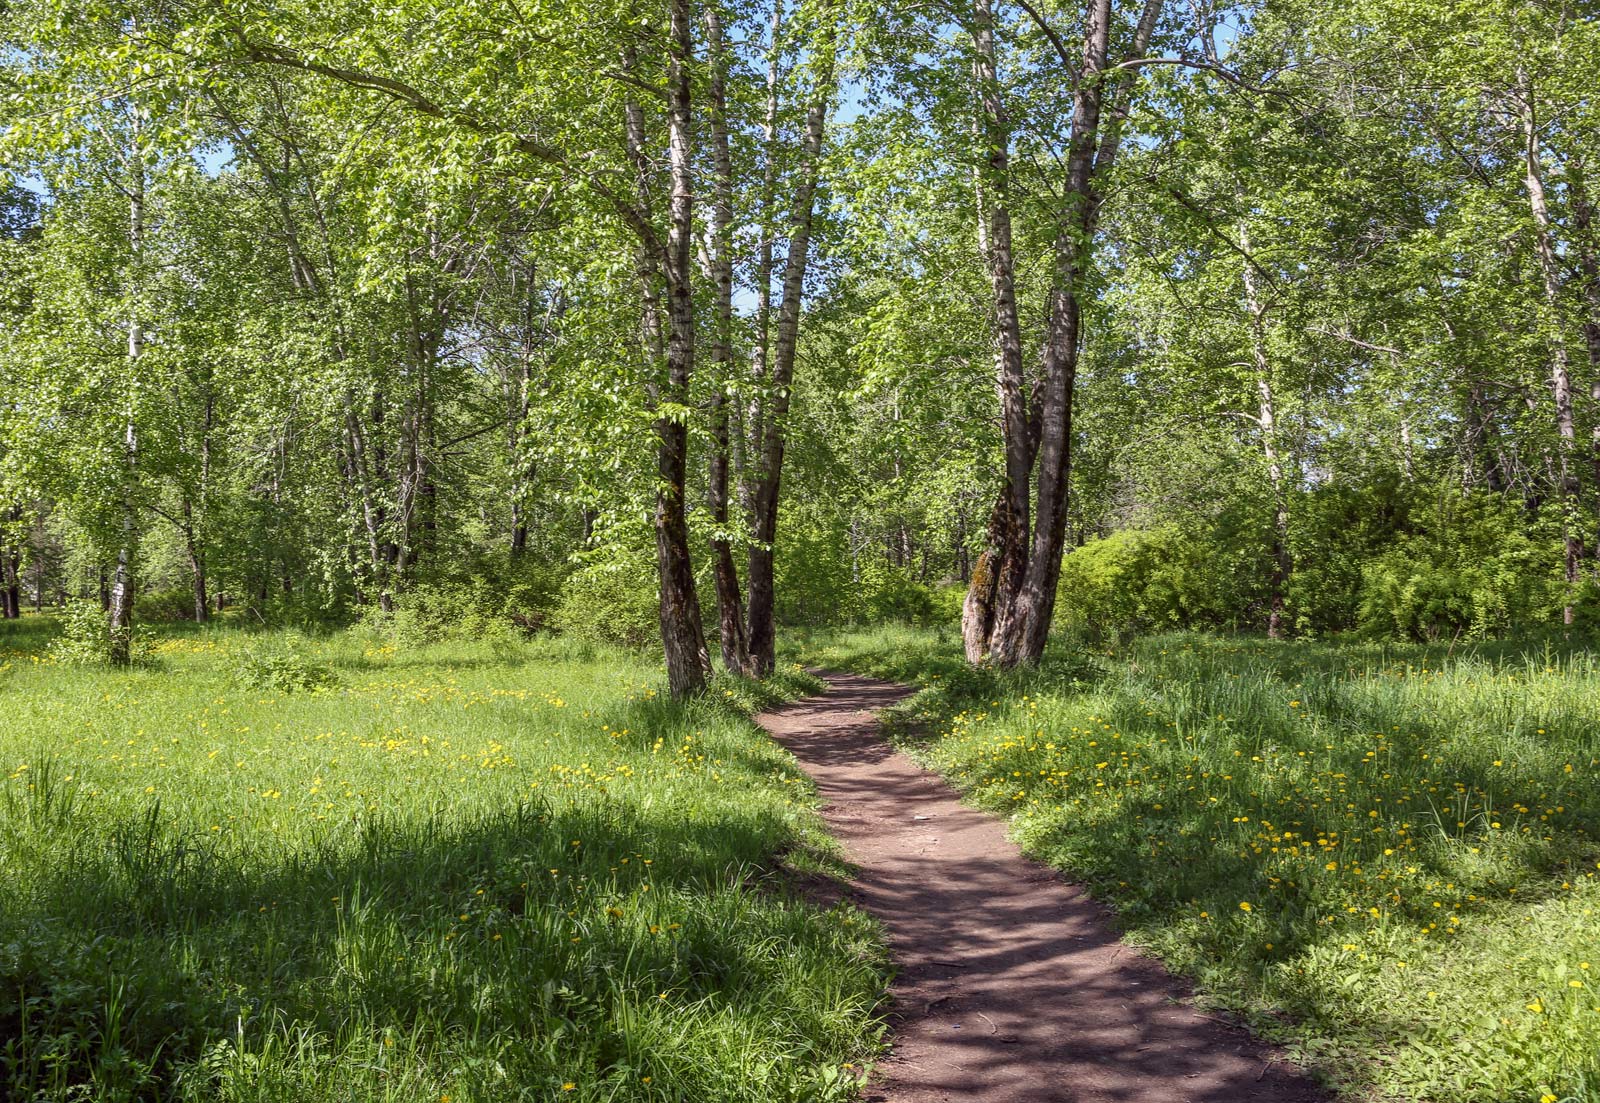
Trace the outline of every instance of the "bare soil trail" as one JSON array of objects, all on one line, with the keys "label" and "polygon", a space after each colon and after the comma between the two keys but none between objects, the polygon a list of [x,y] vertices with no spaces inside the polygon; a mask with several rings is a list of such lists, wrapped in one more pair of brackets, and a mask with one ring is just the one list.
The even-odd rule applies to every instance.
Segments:
[{"label": "bare soil trail", "polygon": [[851,896],[884,924],[899,972],[892,988],[894,1045],[866,1091],[867,1098],[885,1103],[1323,1103],[1329,1096],[1242,1029],[1203,1014],[1186,1000],[1183,987],[1160,964],[1118,941],[1106,910],[1046,867],[1023,857],[999,819],[962,805],[952,789],[885,743],[873,713],[907,697],[910,689],[862,677],[829,673],[827,693],[758,717],[758,722],[797,757],[826,800],[823,816],[860,872]]}]

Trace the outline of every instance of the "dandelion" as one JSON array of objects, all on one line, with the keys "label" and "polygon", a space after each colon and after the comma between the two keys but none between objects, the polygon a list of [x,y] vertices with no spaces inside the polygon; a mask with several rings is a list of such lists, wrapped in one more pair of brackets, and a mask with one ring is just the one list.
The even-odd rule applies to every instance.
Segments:
[{"label": "dandelion", "polygon": [[1241,902],[1239,905],[1239,909],[1244,912],[1248,913],[1253,910],[1252,905],[1248,902]]}]

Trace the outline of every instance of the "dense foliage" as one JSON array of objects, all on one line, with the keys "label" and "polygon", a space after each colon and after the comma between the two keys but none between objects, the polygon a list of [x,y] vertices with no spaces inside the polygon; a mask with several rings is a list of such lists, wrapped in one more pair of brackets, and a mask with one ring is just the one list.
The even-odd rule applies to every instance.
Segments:
[{"label": "dense foliage", "polygon": [[0,146],[0,590],[6,615],[85,598],[106,610],[105,653],[131,659],[135,624],[233,610],[287,625],[381,617],[421,638],[475,617],[635,643],[662,638],[675,692],[703,685],[712,649],[736,669],[771,667],[771,622],[950,617],[945,587],[985,580],[968,655],[1028,660],[1041,619],[1112,634],[1171,625],[1440,638],[1583,624],[1593,617],[1600,413],[1600,249],[1586,174],[1597,127],[1588,79],[1600,57],[1595,21],[1563,4],[1286,0],[1250,5],[853,7],[839,0],[745,8],[676,0],[657,10],[424,2],[393,5],[26,0],[7,5]]}]

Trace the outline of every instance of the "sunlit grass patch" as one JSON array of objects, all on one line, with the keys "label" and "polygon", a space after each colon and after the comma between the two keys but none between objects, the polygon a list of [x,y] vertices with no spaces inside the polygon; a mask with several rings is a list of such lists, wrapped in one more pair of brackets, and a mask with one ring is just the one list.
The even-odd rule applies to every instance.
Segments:
[{"label": "sunlit grass patch", "polygon": [[[260,637],[225,629],[158,641],[151,664],[127,672],[38,662],[28,646],[8,655],[0,736],[0,1097],[216,1100],[806,1100],[848,1097],[855,1080],[842,1068],[873,1057],[884,962],[876,930],[859,911],[810,905],[791,886],[780,855],[800,850],[837,872],[806,778],[748,719],[750,709],[815,684],[791,669],[768,686],[730,679],[687,707],[665,701],[649,661],[623,652],[501,639],[397,651],[360,636]],[[252,679],[239,658],[265,650],[328,676]]]},{"label": "sunlit grass patch", "polygon": [[1083,879],[1116,908],[1133,937],[1200,981],[1208,999],[1240,1011],[1337,1080],[1401,1100],[1600,1099],[1600,874],[1600,668],[1587,650],[1394,648],[1165,636],[1111,654],[1061,650],[1035,672],[1001,674],[964,668],[953,643],[894,629],[811,641],[809,658],[917,681],[925,688],[902,715],[906,746],[963,788],[975,803],[1010,816],[1014,833],[1033,853]]}]

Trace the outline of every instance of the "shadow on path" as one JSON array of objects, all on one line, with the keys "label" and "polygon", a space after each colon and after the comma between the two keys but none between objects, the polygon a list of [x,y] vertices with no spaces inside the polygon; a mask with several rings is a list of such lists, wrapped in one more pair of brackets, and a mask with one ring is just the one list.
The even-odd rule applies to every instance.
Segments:
[{"label": "shadow on path", "polygon": [[874,713],[907,698],[911,689],[859,676],[829,673],[827,693],[758,717],[758,722],[799,759],[826,801],[823,816],[861,872],[853,888],[857,901],[884,924],[896,964],[893,1052],[867,1090],[867,1099],[893,1103],[1045,1103],[1318,1103],[1328,1096],[1246,1031],[1202,1014],[1183,999],[1183,987],[1157,962],[1118,942],[1107,911],[1042,865],[1024,859],[998,819],[962,805],[953,790],[882,741]]}]

